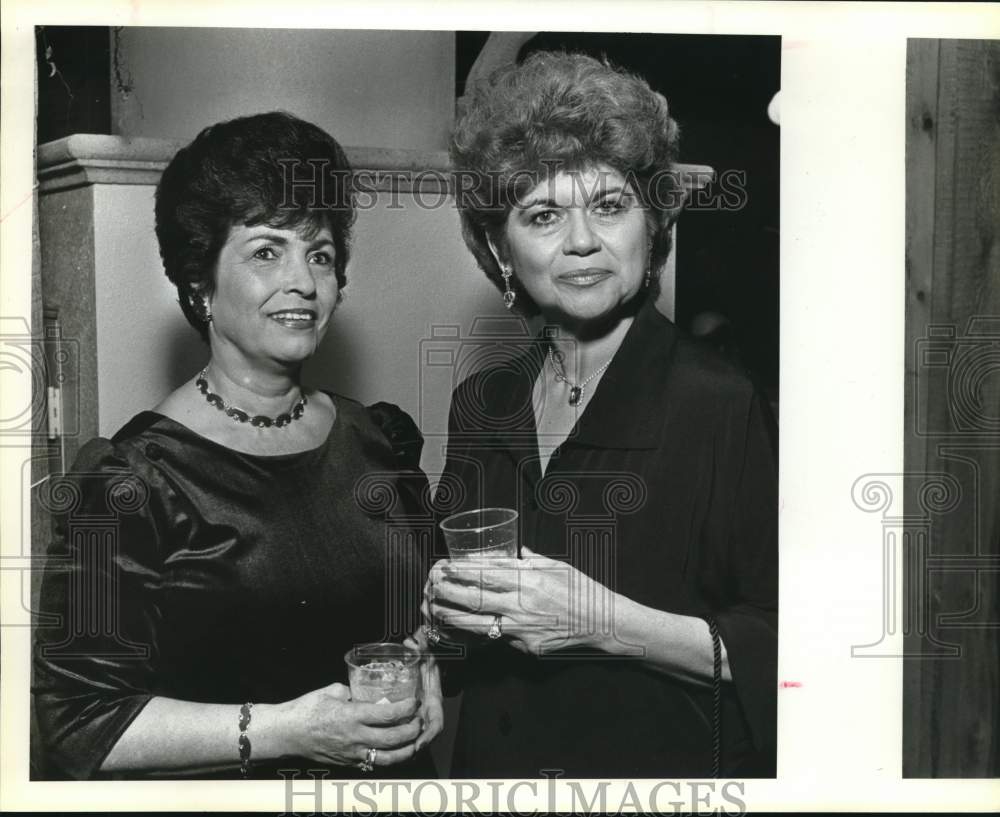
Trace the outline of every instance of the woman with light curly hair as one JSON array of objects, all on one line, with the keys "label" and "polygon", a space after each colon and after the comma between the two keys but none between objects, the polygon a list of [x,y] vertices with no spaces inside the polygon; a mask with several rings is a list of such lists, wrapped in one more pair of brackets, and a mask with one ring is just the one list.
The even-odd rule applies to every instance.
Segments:
[{"label": "woman with light curly hair", "polygon": [[509,309],[544,318],[546,329],[512,362],[483,369],[458,385],[452,399],[447,463],[437,498],[441,515],[488,506],[518,510],[520,557],[477,564],[475,571],[446,559],[435,564],[424,592],[432,641],[462,630],[468,654],[448,671],[464,692],[452,771],[454,777],[538,777],[558,769],[569,778],[636,777],[769,776],[774,774],[777,617],[777,503],[773,424],[766,403],[743,372],[677,328],[655,308],[659,276],[671,250],[671,230],[682,206],[682,187],[677,176],[678,131],[665,99],[643,80],[585,55],[538,52],[472,88],[460,114],[450,146],[465,241]]}]

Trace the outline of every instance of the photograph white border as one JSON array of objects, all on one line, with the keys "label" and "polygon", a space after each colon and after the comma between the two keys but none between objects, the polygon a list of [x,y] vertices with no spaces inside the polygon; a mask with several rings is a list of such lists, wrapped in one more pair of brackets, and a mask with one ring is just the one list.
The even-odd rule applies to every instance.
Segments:
[{"label": "photograph white border", "polygon": [[[245,0],[68,2],[5,0],[2,13],[2,184],[0,188],[0,317],[30,316],[34,25],[45,24],[372,28],[462,30],[607,31],[781,35],[781,462],[779,680],[797,683],[779,691],[778,779],[747,781],[740,796],[750,810],[994,810],[1000,801],[1000,780],[902,780],[902,659],[852,657],[851,647],[880,639],[884,587],[881,518],[856,508],[851,487],[863,475],[903,473],[905,56],[907,37],[1000,39],[1000,10],[989,4],[614,2],[536,0],[529,2],[322,2]],[[28,693],[30,633],[20,602],[25,549],[18,478],[27,449],[0,445],[0,569],[0,638],[0,810],[236,810],[281,812],[286,806],[284,784],[267,782],[28,782]],[[0,417],[12,417],[30,403],[30,380],[0,373]],[[517,809],[528,812],[550,808],[547,787],[522,786],[512,792]],[[888,655],[902,653],[902,635],[884,640]],[[614,808],[628,791],[623,783],[607,793]],[[642,804],[655,781],[634,783]],[[487,786],[476,808],[495,809]],[[438,798],[427,796],[428,808],[438,810]],[[313,811],[298,797],[295,808]],[[379,807],[392,806],[385,793]]]}]

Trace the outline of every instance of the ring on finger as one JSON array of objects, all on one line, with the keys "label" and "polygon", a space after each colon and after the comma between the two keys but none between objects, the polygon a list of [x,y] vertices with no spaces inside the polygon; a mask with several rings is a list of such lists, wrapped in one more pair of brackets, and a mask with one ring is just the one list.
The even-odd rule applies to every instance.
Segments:
[{"label": "ring on finger", "polygon": [[367,773],[373,771],[377,754],[377,749],[373,747],[367,748],[366,758],[358,764],[358,768],[363,772]]},{"label": "ring on finger", "polygon": [[502,616],[498,614],[494,616],[494,618],[487,632],[488,639],[497,640],[503,635],[501,622]]},{"label": "ring on finger", "polygon": [[439,630],[436,626],[431,625],[431,626],[426,627],[425,632],[426,637],[429,643],[436,645],[441,641],[442,636]]}]

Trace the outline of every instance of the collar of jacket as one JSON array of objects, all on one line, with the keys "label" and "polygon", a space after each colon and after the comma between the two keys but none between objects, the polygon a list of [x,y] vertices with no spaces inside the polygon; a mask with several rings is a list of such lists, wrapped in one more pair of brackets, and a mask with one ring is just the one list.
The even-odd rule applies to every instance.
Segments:
[{"label": "collar of jacket", "polygon": [[[670,398],[666,374],[678,335],[677,328],[648,301],[642,305],[613,360],[596,388],[587,396],[585,408],[566,442],[591,447],[633,449],[656,448]],[[507,367],[508,377],[490,377],[489,390],[494,392],[490,402],[498,408],[497,417],[511,418],[512,422],[499,435],[517,447],[524,444],[524,433],[535,430],[534,417],[530,410],[533,384],[546,359],[546,347],[543,330],[528,350]],[[536,445],[532,434],[531,445]]]}]

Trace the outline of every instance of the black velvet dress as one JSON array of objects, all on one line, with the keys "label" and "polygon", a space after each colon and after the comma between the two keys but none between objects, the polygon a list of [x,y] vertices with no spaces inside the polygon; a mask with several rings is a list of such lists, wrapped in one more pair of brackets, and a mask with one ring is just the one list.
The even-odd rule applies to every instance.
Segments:
[{"label": "black velvet dress", "polygon": [[[370,409],[333,394],[338,414],[326,441],[316,449],[291,455],[257,456],[228,449],[157,413],[140,413],[111,440],[95,439],[83,447],[69,477],[49,487],[46,503],[58,513],[58,535],[50,548],[42,594],[42,619],[37,629],[33,688],[48,778],[92,778],[121,734],[153,695],[206,703],[281,702],[337,681],[347,684],[344,655],[356,643],[401,639],[417,626],[426,555],[433,522],[426,504],[426,479],[416,466],[421,440],[408,416],[384,403]],[[435,774],[426,750],[408,765],[376,768],[375,776],[427,777]],[[275,777],[279,768],[313,769],[320,765],[297,757],[251,767],[251,777]],[[237,766],[180,777],[239,777]],[[361,777],[356,767],[330,767],[328,777]],[[239,726],[233,720],[234,763]]]},{"label": "black velvet dress", "polygon": [[[618,593],[653,609],[716,618],[734,679],[722,685],[722,775],[773,776],[775,762],[778,565],[776,437],[769,409],[746,376],[709,348],[687,338],[649,304],[642,307],[614,359],[565,442],[556,449],[542,477],[531,400],[532,386],[545,357],[540,340],[512,363],[483,370],[462,383],[453,394],[446,469],[437,496],[440,514],[489,505],[520,510],[520,541],[537,552],[567,562]],[[708,776],[712,770],[713,716],[711,688],[678,681],[649,667],[641,659],[642,644],[628,645],[633,657],[611,657],[605,653],[557,652],[540,658],[527,656],[502,643],[479,639],[467,659],[443,663],[450,681],[463,689],[452,777],[539,777],[559,770],[567,777],[671,778]]]}]

